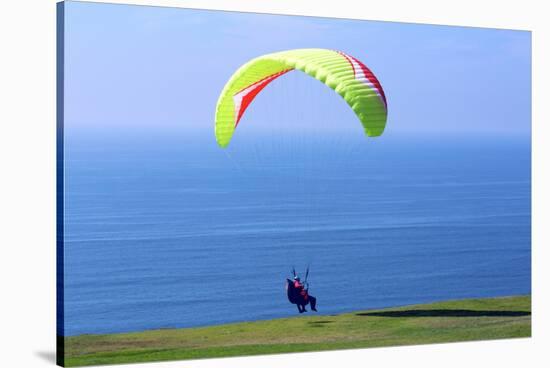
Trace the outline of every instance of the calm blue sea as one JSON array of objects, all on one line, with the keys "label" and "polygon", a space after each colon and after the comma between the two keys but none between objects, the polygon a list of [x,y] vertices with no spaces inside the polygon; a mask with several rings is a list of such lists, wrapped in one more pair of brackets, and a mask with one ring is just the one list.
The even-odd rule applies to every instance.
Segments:
[{"label": "calm blue sea", "polygon": [[219,149],[211,137],[195,139],[176,134],[130,134],[124,137],[84,135],[66,138],[65,277],[65,335],[135,331],[161,328],[198,326],[296,315],[296,308],[288,303],[283,284],[293,265],[302,273],[309,262],[311,293],[317,297],[320,314],[325,314],[461,298],[527,294],[531,292],[531,168],[529,139],[508,137],[383,137],[333,145],[328,139],[317,145],[289,140],[280,150],[277,144],[244,143],[227,151]]}]

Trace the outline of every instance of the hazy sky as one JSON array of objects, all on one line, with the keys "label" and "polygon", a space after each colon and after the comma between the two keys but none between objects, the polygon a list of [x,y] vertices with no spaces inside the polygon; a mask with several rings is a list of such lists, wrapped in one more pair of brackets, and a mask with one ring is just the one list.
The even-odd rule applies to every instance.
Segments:
[{"label": "hazy sky", "polygon": [[[212,132],[215,105],[223,85],[237,68],[251,58],[267,53],[296,48],[324,48],[341,50],[363,61],[379,78],[388,98],[389,110],[387,133],[422,134],[426,132],[530,134],[531,76],[531,36],[530,32],[365,21],[191,10],[171,8],[68,2],[66,6],[66,128],[123,129],[188,130]],[[305,76],[288,76],[286,88],[283,77],[264,90],[247,112],[241,123],[284,108],[285,119],[293,114],[313,119],[330,114],[344,114],[343,119],[354,118],[341,98],[327,87]],[[300,93],[308,96],[302,104]],[[318,98],[318,107],[313,103]]]}]

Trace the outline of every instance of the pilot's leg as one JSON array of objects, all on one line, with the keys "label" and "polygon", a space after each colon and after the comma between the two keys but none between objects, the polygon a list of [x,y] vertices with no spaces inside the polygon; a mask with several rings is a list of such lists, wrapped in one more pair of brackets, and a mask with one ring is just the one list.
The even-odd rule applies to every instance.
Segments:
[{"label": "pilot's leg", "polygon": [[310,304],[312,312],[313,311],[317,312],[316,305],[316,298],[312,296],[309,296]]}]

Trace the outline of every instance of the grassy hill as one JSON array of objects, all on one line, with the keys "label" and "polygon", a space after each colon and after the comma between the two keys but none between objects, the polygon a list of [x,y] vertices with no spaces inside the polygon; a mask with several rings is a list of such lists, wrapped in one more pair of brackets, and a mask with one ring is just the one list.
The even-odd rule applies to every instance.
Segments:
[{"label": "grassy hill", "polygon": [[75,366],[217,357],[342,349],[494,339],[522,337],[531,337],[531,296],[517,296],[502,298],[472,299],[358,312],[335,315],[317,315],[310,313],[290,318],[222,325],[210,327],[154,330],[141,332],[101,335],[84,335],[64,338],[65,366]]}]

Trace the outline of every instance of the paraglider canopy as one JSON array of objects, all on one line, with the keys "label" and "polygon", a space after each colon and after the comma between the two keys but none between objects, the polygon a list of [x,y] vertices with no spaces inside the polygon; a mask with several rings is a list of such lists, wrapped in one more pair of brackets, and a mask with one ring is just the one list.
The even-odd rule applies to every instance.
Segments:
[{"label": "paraglider canopy", "polygon": [[222,147],[227,147],[239,122],[247,108],[259,92],[271,82],[277,78],[293,70],[299,70],[326,84],[342,97],[353,110],[363,126],[365,133],[369,136],[380,136],[384,130],[387,118],[387,103],[385,94],[377,78],[362,62],[351,56],[339,51],[323,49],[296,49],[264,55],[251,60],[240,67],[231,77],[223,89],[217,103],[215,121],[215,133],[218,144]]}]

